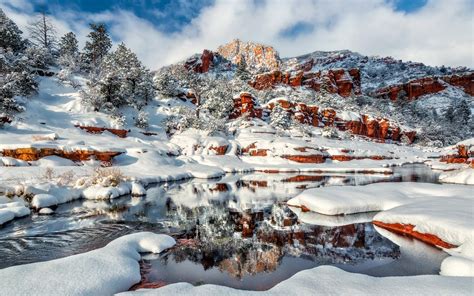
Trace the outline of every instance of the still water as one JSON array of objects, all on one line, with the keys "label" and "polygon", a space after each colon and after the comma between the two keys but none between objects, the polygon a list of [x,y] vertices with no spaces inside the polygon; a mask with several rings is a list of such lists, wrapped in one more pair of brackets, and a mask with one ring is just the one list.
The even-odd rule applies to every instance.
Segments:
[{"label": "still water", "polygon": [[427,274],[438,273],[440,262],[447,256],[444,252],[417,242],[375,229],[370,222],[375,213],[341,216],[326,216],[313,213],[301,213],[298,209],[286,207],[285,202],[307,188],[322,186],[360,186],[377,182],[437,182],[437,175],[421,164],[395,168],[394,175],[320,174],[266,174],[260,173],[228,175],[220,179],[206,180],[193,179],[185,181],[160,184],[148,188],[146,197],[134,197],[126,196],[110,201],[81,200],[57,206],[53,215],[47,216],[34,214],[29,217],[13,221],[0,228],[0,268],[22,264],[50,260],[88,251],[102,247],[115,238],[138,231],[149,231],[168,234],[177,239],[177,245],[161,254],[145,255],[141,263],[142,271],[142,285],[158,286],[185,281],[196,285],[205,284],[216,284],[251,290],[265,290],[290,277],[298,271],[322,265],[333,265],[349,271],[379,276]]}]

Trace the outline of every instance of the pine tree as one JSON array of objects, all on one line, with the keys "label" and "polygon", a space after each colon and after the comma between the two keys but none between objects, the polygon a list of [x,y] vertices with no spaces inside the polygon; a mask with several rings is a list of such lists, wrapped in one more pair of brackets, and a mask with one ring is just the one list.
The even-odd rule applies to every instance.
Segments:
[{"label": "pine tree", "polygon": [[153,80],[150,71],[143,66],[135,54],[123,44],[120,44],[115,51],[105,56],[97,69],[98,73],[92,76],[88,85],[88,89],[83,97],[85,101],[90,103],[97,111],[102,107],[108,109],[112,109],[127,105],[140,109],[150,101],[154,96]]},{"label": "pine tree", "polygon": [[9,49],[14,52],[18,52],[23,50],[26,46],[25,41],[21,38],[22,31],[18,27],[12,20],[8,18],[0,7],[0,48],[3,48],[5,51]]},{"label": "pine tree", "polygon": [[275,127],[283,129],[288,129],[291,125],[291,117],[289,112],[281,107],[278,103],[273,109],[270,115],[270,124]]},{"label": "pine tree", "polygon": [[471,115],[471,110],[466,100],[461,100],[457,106],[456,109],[456,113],[458,120],[458,122],[462,125],[467,125],[469,122]]},{"label": "pine tree", "polygon": [[87,71],[91,71],[96,69],[100,64],[111,48],[112,44],[110,37],[104,24],[95,24],[90,24],[91,31],[87,37],[89,38],[84,48],[84,52],[82,58],[83,68]]},{"label": "pine tree", "polygon": [[79,57],[78,42],[76,36],[73,32],[70,32],[61,37],[59,44],[59,64],[66,68],[73,68],[77,65],[78,57]]},{"label": "pine tree", "polygon": [[247,66],[245,59],[242,59],[240,63],[237,66],[235,76],[239,79],[246,82],[250,80],[251,78],[250,72],[248,71]]}]

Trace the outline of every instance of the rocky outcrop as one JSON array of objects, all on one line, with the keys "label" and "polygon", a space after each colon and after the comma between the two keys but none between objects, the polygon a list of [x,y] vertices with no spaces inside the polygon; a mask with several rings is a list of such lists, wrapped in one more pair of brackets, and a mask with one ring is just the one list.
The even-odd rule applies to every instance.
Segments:
[{"label": "rocky outcrop", "polygon": [[261,90],[271,88],[279,84],[285,84],[294,87],[305,86],[318,92],[324,90],[330,93],[336,93],[344,97],[347,97],[353,94],[357,95],[361,94],[360,81],[360,73],[358,69],[352,69],[348,70],[342,69],[335,69],[333,70],[327,70],[316,72],[308,72],[300,71],[295,73],[285,72],[278,70],[257,75],[254,80],[249,83],[254,89]]},{"label": "rocky outcrop", "polygon": [[373,96],[377,98],[386,98],[395,101],[401,99],[413,100],[424,95],[440,92],[446,88],[446,83],[463,89],[466,94],[474,95],[474,73],[470,73],[463,75],[456,75],[436,77],[426,77],[413,80],[403,84],[393,85],[379,89],[374,92]]},{"label": "rocky outcrop", "polygon": [[193,57],[189,59],[185,62],[185,66],[188,70],[192,70],[198,73],[207,73],[213,64],[214,57],[214,53],[212,51],[205,49],[199,58],[197,57]]},{"label": "rocky outcrop", "polygon": [[263,106],[263,114],[270,114],[277,104],[291,114],[298,122],[311,125],[317,127],[334,127],[342,131],[348,131],[356,135],[364,136],[382,141],[388,140],[399,141],[404,137],[406,141],[410,143],[414,141],[416,136],[416,131],[404,131],[397,125],[384,118],[379,118],[373,117],[363,114],[352,113],[355,115],[348,117],[344,114],[338,114],[334,109],[328,108],[321,109],[317,106],[311,105],[307,105],[303,103],[294,103],[290,101],[282,99],[273,100]]},{"label": "rocky outcrop", "polygon": [[75,125],[75,127],[79,128],[88,132],[88,133],[99,134],[104,132],[107,131],[121,138],[125,138],[127,136],[128,130],[120,129],[116,129],[100,127],[87,126]]},{"label": "rocky outcrop", "polygon": [[227,150],[228,150],[228,145],[223,145],[221,146],[213,146],[209,147],[209,150],[211,150],[215,151],[216,155],[225,155]]},{"label": "rocky outcrop", "polygon": [[230,119],[234,119],[242,116],[246,116],[254,118],[262,118],[262,109],[259,105],[256,99],[251,94],[246,92],[242,92],[239,96],[235,97],[233,102],[234,106],[233,110],[229,116]]},{"label": "rocky outcrop", "polygon": [[30,147],[28,148],[5,149],[0,153],[4,156],[10,157],[26,161],[36,161],[44,157],[51,156],[56,156],[68,159],[74,161],[86,161],[91,159],[95,159],[104,162],[110,163],[115,156],[122,154],[122,152],[118,151],[99,151],[91,149],[83,150],[73,150],[57,148],[40,148]]},{"label": "rocky outcrop", "polygon": [[466,93],[472,96],[474,96],[474,72],[466,75],[458,75],[446,76],[442,78],[443,80],[449,84],[454,86],[461,87],[464,91]]},{"label": "rocky outcrop", "polygon": [[245,62],[249,70],[254,71],[260,71],[264,70],[269,71],[278,70],[280,66],[281,61],[277,51],[273,47],[251,42],[243,42],[237,39],[229,43],[218,48],[217,52],[223,57],[235,64],[239,64]]},{"label": "rocky outcrop", "polygon": [[442,155],[440,160],[441,162],[452,163],[464,163],[474,165],[474,149],[471,145],[458,144],[453,150],[449,152]]},{"label": "rocky outcrop", "polygon": [[414,231],[415,226],[410,224],[390,223],[386,223],[379,221],[373,221],[372,223],[377,226],[399,234],[406,235],[417,239],[434,246],[448,249],[458,247],[444,241],[435,235],[427,233],[421,233],[415,230]]}]

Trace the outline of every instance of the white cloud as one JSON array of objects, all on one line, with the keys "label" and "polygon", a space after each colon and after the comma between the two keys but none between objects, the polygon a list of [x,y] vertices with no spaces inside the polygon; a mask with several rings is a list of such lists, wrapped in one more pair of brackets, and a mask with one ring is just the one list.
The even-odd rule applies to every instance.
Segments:
[{"label": "white cloud", "polygon": [[[61,33],[73,29],[84,40],[88,30],[86,25],[93,20],[110,21],[110,30],[115,39],[122,40],[137,53],[148,66],[154,68],[181,60],[196,52],[201,52],[204,48],[213,49],[235,38],[260,42],[274,46],[282,56],[293,56],[317,50],[327,50],[348,49],[369,55],[390,55],[398,59],[418,61],[431,65],[474,66],[472,55],[473,41],[472,0],[461,0],[443,1],[431,0],[423,7],[415,12],[407,13],[394,10],[393,1],[373,0],[346,1],[338,0],[305,0],[295,1],[283,0],[263,1],[241,0],[217,0],[214,4],[203,9],[200,14],[178,32],[168,34],[160,31],[149,21],[139,18],[130,12],[118,10],[96,14],[87,14],[68,11],[54,14]],[[300,22],[313,26],[313,30],[291,38],[283,36],[281,32]],[[26,9],[22,14],[11,10],[6,12],[23,27],[30,12]]]}]

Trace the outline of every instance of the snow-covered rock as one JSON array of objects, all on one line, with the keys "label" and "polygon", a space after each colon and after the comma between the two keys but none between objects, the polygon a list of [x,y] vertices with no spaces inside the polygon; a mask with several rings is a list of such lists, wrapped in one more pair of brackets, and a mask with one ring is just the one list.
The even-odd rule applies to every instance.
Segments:
[{"label": "snow-covered rock", "polygon": [[116,293],[126,291],[134,284],[140,281],[140,270],[139,265],[140,253],[145,252],[159,253],[175,245],[175,240],[169,236],[147,232],[140,232],[121,237],[111,242],[103,248],[72,256],[54,260],[10,267],[0,270],[0,295],[112,295]]}]

